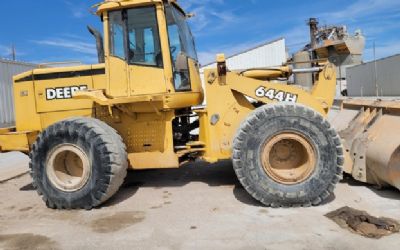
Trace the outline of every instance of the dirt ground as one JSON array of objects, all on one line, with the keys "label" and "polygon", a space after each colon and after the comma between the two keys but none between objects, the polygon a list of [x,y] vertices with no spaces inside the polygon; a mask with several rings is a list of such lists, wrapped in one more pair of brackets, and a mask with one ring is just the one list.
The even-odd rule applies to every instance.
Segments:
[{"label": "dirt ground", "polygon": [[[280,249],[375,249],[398,249],[400,244],[400,235],[396,234],[377,240],[364,238],[342,229],[323,215],[336,209],[347,206],[366,211],[372,215],[400,219],[400,192],[393,190],[379,191],[347,179],[339,184],[334,197],[326,204],[321,207],[288,209],[275,209],[265,208],[251,198],[239,184],[229,162],[211,165],[201,163],[191,164],[176,170],[166,170],[131,172],[122,188],[115,197],[101,208],[90,211],[59,211],[48,209],[33,189],[30,177],[26,175],[0,184],[0,249]],[[0,155],[0,169],[13,166],[13,161],[1,161],[6,155]],[[19,160],[27,163],[27,159],[20,155]]]}]

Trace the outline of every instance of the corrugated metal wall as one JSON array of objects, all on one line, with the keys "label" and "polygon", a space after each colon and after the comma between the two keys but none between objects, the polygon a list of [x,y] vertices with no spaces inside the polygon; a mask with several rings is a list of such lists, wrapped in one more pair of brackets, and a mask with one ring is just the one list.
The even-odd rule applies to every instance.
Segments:
[{"label": "corrugated metal wall", "polygon": [[396,55],[394,56],[375,61],[348,68],[347,71],[347,88],[349,96],[358,97],[363,96],[365,97],[374,96],[389,97],[400,96],[400,55]]},{"label": "corrugated metal wall", "polygon": [[[279,39],[274,41],[266,43],[256,47],[229,57],[226,59],[228,68],[231,70],[237,70],[254,68],[275,66],[279,66],[287,61],[287,56],[286,52],[285,39]],[[211,63],[213,64],[206,65],[201,68],[201,73],[207,68],[215,68],[217,63]]]},{"label": "corrugated metal wall", "polygon": [[12,77],[15,75],[35,68],[35,65],[33,64],[24,63],[11,61],[0,59],[0,126],[10,125],[14,123],[14,113],[13,90],[13,84]]}]

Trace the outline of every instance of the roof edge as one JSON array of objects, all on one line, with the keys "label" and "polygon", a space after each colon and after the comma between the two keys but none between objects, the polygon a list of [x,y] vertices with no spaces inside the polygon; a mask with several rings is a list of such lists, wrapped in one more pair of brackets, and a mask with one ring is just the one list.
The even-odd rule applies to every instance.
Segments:
[{"label": "roof edge", "polygon": [[0,58],[0,62],[4,63],[13,64],[28,66],[36,67],[40,66],[37,64],[31,63],[20,61],[15,61],[4,58]]},{"label": "roof edge", "polygon": [[400,56],[400,53],[398,53],[396,54],[380,58],[366,62],[360,63],[362,64],[352,65],[347,68],[354,68],[365,65],[372,64],[375,62],[380,62],[388,59],[392,59],[392,58]]}]

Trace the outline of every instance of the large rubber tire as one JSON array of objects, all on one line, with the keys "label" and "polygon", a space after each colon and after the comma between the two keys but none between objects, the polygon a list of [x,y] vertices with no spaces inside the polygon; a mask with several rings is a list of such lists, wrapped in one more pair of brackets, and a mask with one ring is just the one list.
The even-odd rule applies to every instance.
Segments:
[{"label": "large rubber tire", "polygon": [[[344,160],[342,144],[337,133],[327,120],[318,113],[306,106],[294,104],[278,104],[263,106],[255,110],[242,124],[234,141],[233,163],[234,169],[241,183],[250,195],[267,206],[276,207],[286,207],[319,205],[333,193],[335,186],[342,177]],[[276,180],[266,171],[262,164],[262,148],[271,138],[284,132],[295,133],[308,140],[315,150],[316,165],[314,169],[304,181],[290,185]]]},{"label": "large rubber tire", "polygon": [[[33,184],[45,202],[48,207],[55,209],[91,209],[100,205],[106,201],[116,193],[122,184],[127,174],[128,162],[127,158],[126,147],[121,138],[115,130],[103,122],[92,118],[73,118],[56,123],[49,127],[39,135],[36,141],[33,145],[30,155],[30,167]],[[69,191],[64,190],[55,185],[49,176],[47,168],[49,158],[56,148],[64,145],[69,145],[76,146],[87,156],[89,164],[90,172],[85,183],[79,190]]]}]

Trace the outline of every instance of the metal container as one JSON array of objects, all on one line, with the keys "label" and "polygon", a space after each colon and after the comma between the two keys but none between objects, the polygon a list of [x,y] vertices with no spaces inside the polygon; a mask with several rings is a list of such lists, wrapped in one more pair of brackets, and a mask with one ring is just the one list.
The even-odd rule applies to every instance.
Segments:
[{"label": "metal container", "polygon": [[[295,69],[304,68],[311,68],[312,66],[310,62],[311,58],[310,53],[307,51],[302,51],[295,54],[294,53],[294,58],[295,66],[294,64]],[[313,86],[313,77],[312,73],[306,73],[308,72],[304,73],[300,73],[295,75],[295,84],[301,86],[307,90],[311,90]]]},{"label": "metal container", "polygon": [[0,59],[0,126],[4,127],[5,126],[9,126],[15,123],[14,112],[13,89],[13,83],[12,78],[13,76],[23,72],[28,71],[32,69],[37,67],[36,65],[27,63],[11,61]]}]

